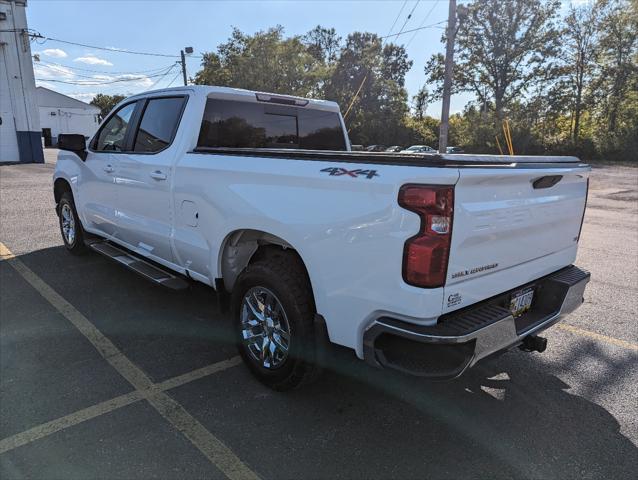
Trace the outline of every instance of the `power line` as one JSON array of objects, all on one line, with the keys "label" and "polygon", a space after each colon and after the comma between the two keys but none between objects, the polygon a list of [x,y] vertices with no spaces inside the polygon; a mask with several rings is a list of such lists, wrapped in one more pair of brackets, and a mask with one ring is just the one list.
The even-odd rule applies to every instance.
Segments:
[{"label": "power line", "polygon": [[[447,22],[444,20],[439,22],[432,24],[416,28],[404,31],[398,34],[394,34],[380,38],[384,39],[389,37],[393,37],[406,34],[409,33],[422,30],[424,29],[436,27]],[[443,28],[445,27],[440,27]]]},{"label": "power line", "polygon": [[[419,28],[422,28],[426,21],[429,17],[439,2],[441,0],[436,0],[432,7],[431,8],[427,13],[423,20],[419,26]],[[416,32],[415,30],[414,35],[413,35],[405,46],[405,48],[407,48],[418,34],[418,29]]]},{"label": "power line", "polygon": [[139,55],[156,56],[163,57],[178,58],[178,55],[173,55],[157,53],[149,52],[145,52],[126,50],[121,50],[114,48],[101,47],[99,46],[85,44],[77,42],[68,41],[40,35],[32,35],[32,37],[44,39],[46,41],[52,41],[60,43],[83,47],[112,52],[121,53],[126,53]]},{"label": "power line", "polygon": [[[180,58],[180,55],[167,54],[161,53],[137,51],[125,49],[119,49],[112,47],[104,47],[75,42],[44,36],[38,33],[30,34],[30,36],[35,39],[42,39],[46,41],[51,41],[71,45],[116,53],[125,53],[129,54],[151,56],[171,58]],[[193,58],[204,58],[200,56],[193,56]]]},{"label": "power line", "polygon": [[[73,72],[69,72],[68,70],[64,70],[65,66],[61,66],[59,67],[52,63],[49,66],[48,62],[43,62],[45,63],[44,67],[63,74],[71,74],[76,77],[91,79],[95,81],[106,81],[106,79],[101,79],[94,76],[84,75]],[[173,65],[166,66],[161,69],[156,69],[152,70],[153,74],[160,74],[164,73],[168,69],[172,69],[176,64],[171,64]],[[116,72],[97,72],[109,77],[113,74],[116,74]],[[133,75],[137,72],[119,72],[119,74],[128,75]],[[142,73],[141,71],[136,73]],[[149,75],[144,75],[145,77]]]},{"label": "power line", "polygon": [[398,20],[406,5],[408,1],[409,0],[404,0],[403,4],[392,25],[389,31],[388,32],[388,36],[391,34]]},{"label": "power line", "polygon": [[406,18],[399,32],[400,33],[395,34],[397,39],[399,35],[401,35],[405,27],[409,21],[411,19],[412,15],[419,4],[421,0],[417,0],[414,6]]},{"label": "power line", "polygon": [[47,66],[52,65],[72,70],[95,73],[106,74],[106,75],[113,74],[142,74],[155,73],[163,71],[168,68],[175,64],[166,65],[162,67],[155,68],[147,70],[137,71],[108,71],[89,69],[82,68],[70,65],[62,64],[41,59],[35,62],[40,63],[47,65]]},{"label": "power line", "polygon": [[171,65],[169,69],[159,78],[147,89],[149,90],[153,89],[156,85],[168,75],[177,65],[177,63],[172,65]]},{"label": "power line", "polygon": [[115,83],[137,81],[158,77],[164,75],[164,73],[160,73],[158,74],[145,76],[141,76],[130,78],[122,78],[116,79],[109,81],[100,82],[82,81],[77,81],[79,82],[42,78],[36,78],[36,80],[44,82],[51,82],[67,84],[82,86],[94,86],[107,85]]},{"label": "power line", "polygon": [[165,88],[169,88],[173,83],[182,73],[180,70],[171,81]]}]

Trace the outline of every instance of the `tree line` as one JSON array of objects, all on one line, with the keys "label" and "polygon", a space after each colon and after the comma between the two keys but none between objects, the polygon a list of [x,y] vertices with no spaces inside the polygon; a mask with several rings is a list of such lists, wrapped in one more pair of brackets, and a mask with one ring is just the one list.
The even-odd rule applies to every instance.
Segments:
[{"label": "tree line", "polygon": [[[466,4],[466,13],[460,20],[456,38],[453,93],[472,92],[474,99],[450,118],[449,143],[477,153],[499,153],[498,137],[504,146],[502,124],[508,121],[516,154],[576,154],[585,159],[638,160],[638,0],[598,0],[561,10],[561,0],[476,0]],[[234,29],[228,40],[203,56],[201,68],[190,81],[196,84],[219,85],[332,100],[340,103],[352,143],[396,145],[425,144],[437,147],[439,121],[428,113],[428,106],[441,97],[444,56],[435,54],[426,62],[423,87],[410,99],[405,86],[405,76],[413,64],[403,45],[384,40],[374,33],[354,32],[342,39],[333,28],[318,26],[304,35],[286,36],[282,25],[251,34]],[[109,96],[92,101],[102,108]]]}]

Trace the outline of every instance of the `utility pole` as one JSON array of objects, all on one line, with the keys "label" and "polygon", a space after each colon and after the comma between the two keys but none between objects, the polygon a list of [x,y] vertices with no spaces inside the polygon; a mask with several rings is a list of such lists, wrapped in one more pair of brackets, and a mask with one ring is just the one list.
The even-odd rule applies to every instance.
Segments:
[{"label": "utility pole", "polygon": [[180,51],[181,60],[181,64],[183,79],[184,86],[187,86],[187,75],[186,70],[185,53],[188,54],[192,54],[193,52],[193,48],[191,47],[185,47],[184,50]]},{"label": "utility pole", "polygon": [[448,23],[446,35],[446,50],[443,91],[441,121],[440,125],[439,148],[439,153],[444,154],[448,143],[449,117],[450,101],[453,71],[453,61],[454,47],[456,32],[456,0],[449,0],[449,8]]}]

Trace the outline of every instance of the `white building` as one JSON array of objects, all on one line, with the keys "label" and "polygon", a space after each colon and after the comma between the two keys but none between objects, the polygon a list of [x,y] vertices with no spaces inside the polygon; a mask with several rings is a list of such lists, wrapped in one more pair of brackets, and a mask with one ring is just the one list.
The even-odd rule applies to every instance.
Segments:
[{"label": "white building", "polygon": [[26,0],[0,0],[0,162],[44,163],[38,110],[36,102],[36,92],[29,36],[26,17]]},{"label": "white building", "polygon": [[92,137],[98,128],[100,108],[43,87],[36,87],[37,103],[39,110],[40,125],[45,146],[56,146],[58,135],[68,133],[81,134],[88,138]]}]

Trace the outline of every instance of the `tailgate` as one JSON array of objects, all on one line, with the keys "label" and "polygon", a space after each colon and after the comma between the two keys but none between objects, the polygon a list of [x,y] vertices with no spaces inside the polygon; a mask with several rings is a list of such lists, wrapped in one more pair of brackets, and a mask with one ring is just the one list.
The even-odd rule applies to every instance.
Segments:
[{"label": "tailgate", "polygon": [[450,311],[484,299],[548,274],[572,263],[575,259],[579,234],[586,201],[589,167],[576,165],[557,168],[522,168],[496,168],[460,169],[460,177],[456,185],[452,237],[445,293],[444,311]]}]

